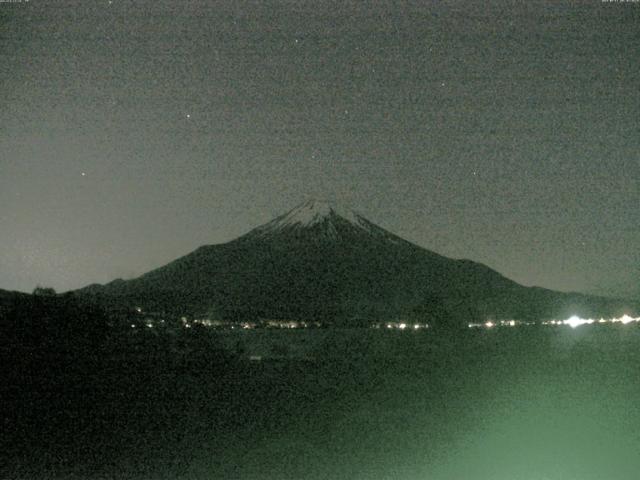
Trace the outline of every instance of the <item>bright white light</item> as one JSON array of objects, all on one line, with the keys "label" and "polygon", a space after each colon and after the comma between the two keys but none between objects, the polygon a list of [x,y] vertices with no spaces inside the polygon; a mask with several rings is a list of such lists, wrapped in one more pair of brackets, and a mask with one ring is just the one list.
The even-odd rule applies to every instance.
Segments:
[{"label": "bright white light", "polygon": [[488,328],[492,328],[494,325],[494,323],[490,321],[486,321],[484,325]]},{"label": "bright white light", "polygon": [[590,324],[594,322],[594,320],[590,319],[583,319],[576,316],[573,316],[563,322],[563,324],[568,325],[572,328],[576,328],[579,326],[586,324]]},{"label": "bright white light", "polygon": [[416,330],[420,328],[420,325],[419,324],[415,324],[414,327],[415,331]]},{"label": "bright white light", "polygon": [[627,324],[635,321],[637,320],[625,314],[619,319],[623,324]]},{"label": "bright white light", "polygon": [[401,323],[400,325],[399,323],[399,328],[401,329],[405,329],[407,325],[405,323]]}]

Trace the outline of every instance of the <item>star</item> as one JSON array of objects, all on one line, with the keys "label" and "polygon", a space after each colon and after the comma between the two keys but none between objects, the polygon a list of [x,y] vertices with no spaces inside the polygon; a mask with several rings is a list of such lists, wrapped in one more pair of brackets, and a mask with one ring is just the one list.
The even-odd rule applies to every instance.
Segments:
[{"label": "star", "polygon": [[86,176],[86,173],[84,172],[82,172],[81,175],[81,176],[85,177],[83,176]]},{"label": "star", "polygon": [[186,114],[186,118],[188,119],[192,117],[191,116],[190,114]]}]

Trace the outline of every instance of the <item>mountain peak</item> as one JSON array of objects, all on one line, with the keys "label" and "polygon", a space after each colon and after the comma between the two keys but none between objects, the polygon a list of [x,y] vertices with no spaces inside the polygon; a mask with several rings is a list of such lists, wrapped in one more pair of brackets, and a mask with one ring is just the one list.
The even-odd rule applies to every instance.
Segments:
[{"label": "mountain peak", "polygon": [[323,221],[329,218],[334,214],[352,223],[358,223],[360,218],[356,213],[350,210],[340,207],[334,203],[326,200],[309,200],[295,207],[295,208],[283,216],[279,218],[281,224],[286,225],[291,225],[296,224],[302,226],[310,226]]},{"label": "mountain peak", "polygon": [[371,232],[372,224],[358,214],[351,210],[339,206],[332,202],[324,200],[307,200],[290,211],[276,218],[270,222],[255,230],[260,234],[265,234],[294,229],[303,229],[319,225],[327,225],[327,232],[333,237],[338,236],[335,227],[335,223],[342,221],[367,232]]}]

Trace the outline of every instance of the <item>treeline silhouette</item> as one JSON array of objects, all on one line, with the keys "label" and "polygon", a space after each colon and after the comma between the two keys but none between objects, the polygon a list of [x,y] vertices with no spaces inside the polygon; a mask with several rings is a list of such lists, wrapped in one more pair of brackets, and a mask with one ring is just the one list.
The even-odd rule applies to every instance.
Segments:
[{"label": "treeline silhouette", "polygon": [[214,360],[228,360],[214,334],[205,329],[199,329],[197,325],[192,329],[130,329],[132,323],[142,326],[136,312],[125,313],[107,311],[99,304],[84,300],[71,293],[59,295],[52,289],[37,287],[32,295],[20,294],[4,295],[0,300],[0,356],[4,364],[23,369],[50,370],[63,367],[78,371],[88,370],[92,371],[106,365],[114,369],[120,360],[128,365],[160,362],[166,365],[172,362],[183,363],[186,351],[193,368]]},{"label": "treeline silhouette", "polygon": [[76,366],[88,365],[97,361],[106,339],[108,322],[105,312],[97,306],[80,302],[73,294],[57,295],[52,290],[36,289],[33,296],[14,296],[5,302],[0,313],[0,338],[4,360],[15,366],[27,367],[31,364],[41,367],[60,367],[64,364],[72,363]]},{"label": "treeline silhouette", "polygon": [[156,329],[132,328],[125,318],[114,316],[99,306],[82,301],[72,294],[59,295],[49,289],[38,289],[31,295],[2,292],[0,296],[0,361],[4,378],[0,385],[0,478],[64,478],[64,472],[84,478],[94,469],[103,468],[116,458],[126,458],[138,437],[153,443],[151,433],[170,418],[181,418],[184,400],[179,393],[184,376],[202,378],[215,385],[223,375],[235,376],[234,357],[222,349],[215,335],[209,331],[176,330],[160,332]]}]

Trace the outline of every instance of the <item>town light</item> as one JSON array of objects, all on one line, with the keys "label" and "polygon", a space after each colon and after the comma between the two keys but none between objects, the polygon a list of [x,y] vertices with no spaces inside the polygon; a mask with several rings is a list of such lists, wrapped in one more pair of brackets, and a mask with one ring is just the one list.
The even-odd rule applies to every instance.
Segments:
[{"label": "town light", "polygon": [[589,319],[583,319],[577,316],[573,316],[563,322],[563,324],[568,325],[572,328],[576,328],[579,326],[586,324],[590,324],[594,322],[593,320]]}]

